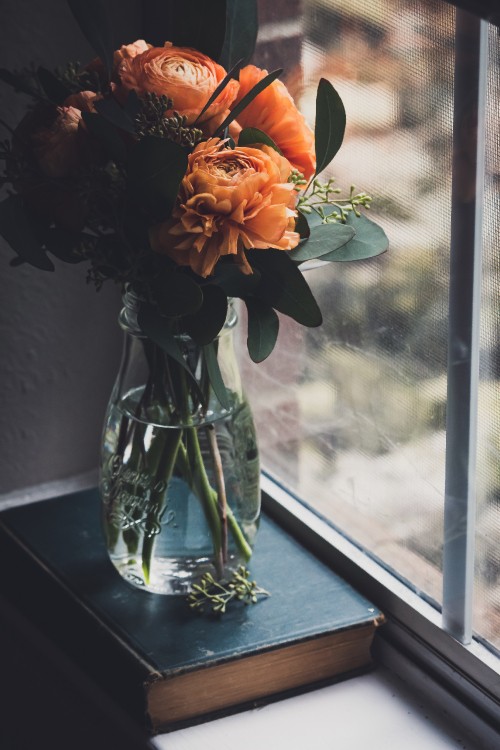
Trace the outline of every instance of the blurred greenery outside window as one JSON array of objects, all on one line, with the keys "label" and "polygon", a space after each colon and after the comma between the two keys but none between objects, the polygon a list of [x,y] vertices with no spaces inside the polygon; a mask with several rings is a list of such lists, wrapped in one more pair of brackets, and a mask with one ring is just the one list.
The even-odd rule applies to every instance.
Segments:
[{"label": "blurred greenery outside window", "polygon": [[[320,265],[306,271],[324,315],[322,328],[306,330],[282,317],[278,346],[265,365],[245,364],[247,389],[254,405],[265,472],[307,504],[439,610],[442,606],[444,513],[446,480],[448,357],[451,224],[457,201],[463,206],[463,221],[475,223],[467,205],[474,199],[475,175],[468,170],[467,132],[462,162],[453,151],[456,10],[441,0],[410,2],[406,0],[351,0],[305,0],[295,22],[287,21],[286,33],[298,34],[291,66],[283,59],[287,84],[312,125],[316,84],[320,76],[328,78],[342,95],[349,123],[343,147],[324,177],[335,176],[339,186],[349,190],[351,182],[374,196],[372,215],[383,225],[390,240],[390,252],[377,259],[360,263]],[[483,211],[481,235],[482,267],[477,390],[477,438],[474,492],[476,503],[473,632],[493,649],[500,649],[500,353],[498,302],[500,287],[499,220],[500,139],[497,119],[500,90],[500,38],[496,27],[490,25],[486,85]],[[261,44],[271,42],[277,16],[262,26]],[[452,170],[462,163],[462,195],[452,185]],[[469,123],[473,139],[476,113],[472,102]]]}]

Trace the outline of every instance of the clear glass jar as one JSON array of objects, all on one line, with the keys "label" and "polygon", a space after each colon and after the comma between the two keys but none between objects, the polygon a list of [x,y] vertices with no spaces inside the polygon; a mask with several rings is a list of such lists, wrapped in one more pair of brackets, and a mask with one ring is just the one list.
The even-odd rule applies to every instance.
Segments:
[{"label": "clear glass jar", "polygon": [[220,579],[248,561],[258,526],[260,511],[259,460],[253,417],[243,392],[232,340],[237,317],[231,302],[225,325],[213,345],[224,383],[227,403],[222,406],[208,379],[207,349],[183,334],[175,339],[182,356],[181,363],[143,335],[137,323],[138,299],[130,290],[124,294],[124,306],[118,319],[125,334],[123,358],[109,404],[104,427],[100,473],[100,491],[103,505],[102,520],[110,559],[123,578],[141,589],[162,594],[186,594],[205,571]]}]

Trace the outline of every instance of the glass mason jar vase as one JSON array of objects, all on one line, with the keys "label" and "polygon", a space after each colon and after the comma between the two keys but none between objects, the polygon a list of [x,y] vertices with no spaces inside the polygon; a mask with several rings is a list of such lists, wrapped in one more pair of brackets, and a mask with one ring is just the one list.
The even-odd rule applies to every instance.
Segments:
[{"label": "glass mason jar vase", "polygon": [[259,461],[253,417],[243,393],[232,341],[237,317],[231,302],[225,324],[217,340],[209,345],[216,354],[226,393],[225,406],[221,404],[210,383],[207,347],[199,346],[185,334],[175,338],[183,361],[172,357],[141,333],[137,323],[138,299],[130,290],[124,294],[124,306],[118,319],[125,334],[123,358],[107,411],[103,435],[100,475],[103,526],[110,559],[124,579],[143,590],[165,594],[186,594],[206,571],[218,578],[226,576],[249,559],[258,526],[260,510]]}]

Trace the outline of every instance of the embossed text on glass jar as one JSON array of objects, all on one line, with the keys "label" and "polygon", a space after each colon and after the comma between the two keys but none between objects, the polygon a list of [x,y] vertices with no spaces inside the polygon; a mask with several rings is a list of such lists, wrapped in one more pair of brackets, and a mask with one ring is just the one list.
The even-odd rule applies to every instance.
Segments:
[{"label": "embossed text on glass jar", "polygon": [[100,488],[103,505],[103,523],[109,555],[120,574],[133,585],[157,593],[187,593],[206,570],[221,578],[249,559],[258,525],[260,509],[259,462],[254,425],[250,409],[243,393],[232,344],[232,334],[237,318],[231,304],[225,326],[214,346],[226,391],[226,403],[223,407],[210,385],[206,350],[185,336],[178,337],[177,342],[183,355],[184,365],[142,335],[137,325],[137,298],[128,292],[119,321],[126,334],[122,363],[109,404],[104,428],[100,480]]}]

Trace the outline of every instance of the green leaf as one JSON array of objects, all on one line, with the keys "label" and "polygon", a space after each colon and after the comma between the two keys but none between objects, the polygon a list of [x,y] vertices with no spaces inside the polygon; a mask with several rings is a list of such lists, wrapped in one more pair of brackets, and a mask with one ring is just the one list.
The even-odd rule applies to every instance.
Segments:
[{"label": "green leaf", "polygon": [[252,360],[257,363],[264,361],[270,355],[273,350],[277,340],[279,329],[279,319],[272,307],[255,298],[244,298],[248,313],[248,332],[247,345],[249,354]]},{"label": "green leaf", "polygon": [[125,112],[131,121],[135,124],[135,119],[140,112],[142,107],[142,102],[136,91],[132,89],[128,94],[125,104],[124,109]]},{"label": "green leaf", "polygon": [[207,55],[214,60],[219,59],[224,42],[226,26],[226,0],[183,0],[148,0],[142,3],[143,29],[142,37],[155,46],[162,47],[167,40],[177,46],[194,48]]},{"label": "green leaf", "polygon": [[202,347],[207,368],[209,379],[215,394],[222,406],[226,409],[230,408],[228,393],[221,374],[217,357],[217,345],[214,341]]},{"label": "green leaf", "polygon": [[296,221],[295,227],[295,231],[299,233],[300,237],[303,239],[308,239],[310,235],[311,231],[310,230],[309,223],[305,215],[298,211],[298,217]]},{"label": "green leaf", "polygon": [[254,296],[305,326],[314,327],[321,325],[322,321],[321,313],[312,293],[300,270],[286,252],[274,249],[266,250],[252,250],[246,251],[249,262],[261,272],[261,280],[255,291]]},{"label": "green leaf", "polygon": [[41,66],[39,66],[37,70],[37,77],[43,90],[50,101],[57,105],[61,105],[71,93],[70,89],[63,83],[49,70]]},{"label": "green leaf", "polygon": [[317,227],[311,229],[309,238],[295,248],[289,253],[289,257],[296,262],[302,262],[319,258],[323,260],[325,256],[345,245],[355,236],[355,230],[351,227],[341,223],[334,224],[323,224]]},{"label": "green leaf", "polygon": [[179,317],[187,314],[194,313],[201,307],[203,300],[203,295],[200,286],[187,275],[176,271],[164,271],[157,276],[152,284],[152,290],[159,309],[164,316],[171,317]]},{"label": "green leaf", "polygon": [[83,34],[105,66],[110,77],[113,65],[113,56],[114,46],[111,22],[107,10],[106,3],[101,0],[68,0],[68,4]]},{"label": "green leaf", "polygon": [[282,155],[282,152],[272,138],[262,131],[256,128],[249,127],[242,130],[238,138],[238,146],[249,146],[257,144],[264,144],[269,146]]},{"label": "green leaf", "polygon": [[139,141],[130,151],[128,165],[128,184],[130,192],[151,218],[159,220],[169,217],[174,206],[179,191],[179,187],[187,168],[187,154],[181,146],[168,140],[147,136]]},{"label": "green leaf", "polygon": [[42,270],[53,271],[55,266],[46,255],[31,226],[30,218],[26,213],[20,196],[10,196],[0,203],[0,233],[13,250],[17,253],[22,260]]},{"label": "green leaf", "polygon": [[113,97],[105,99],[102,99],[95,102],[94,106],[99,115],[100,115],[116,127],[131,134],[135,134],[135,124],[133,119],[125,108],[121,106]]},{"label": "green leaf", "polygon": [[368,259],[379,255],[383,253],[388,249],[389,241],[383,229],[375,223],[362,214],[360,217],[356,217],[353,213],[349,213],[347,220],[349,227],[355,229],[355,236],[349,242],[338,249],[321,257],[321,260],[330,261],[350,261]]},{"label": "green leaf", "polygon": [[152,306],[147,303],[142,303],[139,310],[138,317],[138,323],[144,335],[160,347],[163,351],[183,368],[189,375],[199,392],[199,397],[202,403],[204,399],[197,382],[193,374],[187,364],[184,358],[181,350],[174,336],[169,329],[169,323],[168,319],[164,317]]},{"label": "green leaf", "polygon": [[106,3],[101,0],[68,0],[68,4],[79,26],[82,33],[94,51],[104,64],[109,77],[113,68],[113,51],[115,47],[113,40],[113,34],[111,24],[107,10]]},{"label": "green leaf", "polygon": [[228,297],[243,297],[253,293],[259,282],[261,277],[260,273],[257,269],[253,269],[253,274],[244,274],[237,264],[233,263],[231,258],[230,262],[219,261],[216,266],[214,275],[210,278],[211,284],[214,284],[222,288]]},{"label": "green leaf", "polygon": [[282,72],[282,69],[277,69],[266,76],[255,85],[241,100],[233,109],[221,124],[214,135],[219,137],[223,134],[225,129],[253,100],[260,93],[276,79],[277,79]]},{"label": "green leaf", "polygon": [[235,74],[240,68],[243,60],[239,60],[226,75],[221,82],[214,91],[198,115],[193,125],[194,127],[202,116],[225,88],[231,79],[235,77],[234,73]]},{"label": "green leaf", "polygon": [[228,305],[227,296],[221,287],[209,284],[202,288],[203,300],[201,306],[195,314],[186,316],[184,323],[185,330],[198,345],[207,345],[215,339],[224,325],[227,315],[227,311]]},{"label": "green leaf", "polygon": [[127,157],[127,153],[125,143],[123,139],[109,120],[96,113],[82,112],[82,117],[90,135],[102,143],[109,158],[118,163],[124,163]]},{"label": "green leaf", "polygon": [[320,174],[328,165],[339,150],[343,140],[346,122],[346,114],[341,98],[330,82],[321,77],[318,87],[316,105],[315,137],[316,157],[316,175]]},{"label": "green leaf", "polygon": [[226,34],[219,63],[229,70],[237,59],[243,58],[243,65],[247,65],[250,61],[254,52],[258,30],[258,23],[257,4],[256,0],[227,0],[227,11]]}]

